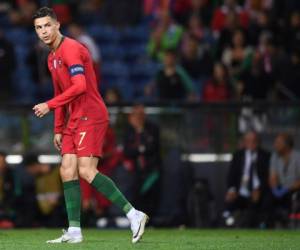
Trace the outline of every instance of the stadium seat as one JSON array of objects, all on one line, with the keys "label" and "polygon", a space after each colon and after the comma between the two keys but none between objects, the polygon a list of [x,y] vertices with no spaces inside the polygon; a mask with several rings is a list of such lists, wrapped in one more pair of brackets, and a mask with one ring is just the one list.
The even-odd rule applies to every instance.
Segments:
[{"label": "stadium seat", "polygon": [[124,57],[125,53],[126,53],[122,47],[116,45],[106,44],[105,45],[101,45],[99,46],[101,51],[101,55],[104,62],[109,61],[120,60]]},{"label": "stadium seat", "polygon": [[103,62],[102,67],[102,74],[105,75],[113,75],[123,77],[127,77],[128,75],[128,70],[127,65],[126,65],[121,62]]},{"label": "stadium seat", "polygon": [[148,26],[140,25],[142,26],[128,27],[121,31],[121,38],[122,42],[127,43],[137,42],[142,43],[146,43],[148,39],[149,35],[149,29],[146,27]]},{"label": "stadium seat", "polygon": [[124,60],[130,63],[131,62],[138,61],[141,59],[145,58],[145,55],[146,49],[144,44],[137,43],[133,43],[125,46],[123,46],[124,54]]},{"label": "stadium seat", "polygon": [[137,63],[130,65],[130,74],[136,76],[140,75],[143,76],[148,76],[152,77],[155,75],[159,68],[160,67],[159,64],[149,62],[146,62],[142,63]]},{"label": "stadium seat", "polygon": [[100,43],[104,41],[112,43],[117,43],[120,38],[120,33],[115,29],[111,27],[107,26],[91,25],[93,26],[87,27],[87,32],[91,35],[96,39],[96,41]]}]

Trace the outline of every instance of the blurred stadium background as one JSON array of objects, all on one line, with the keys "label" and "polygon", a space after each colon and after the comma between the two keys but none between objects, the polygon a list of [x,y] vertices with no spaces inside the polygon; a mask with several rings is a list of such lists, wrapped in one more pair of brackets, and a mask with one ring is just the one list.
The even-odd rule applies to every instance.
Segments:
[{"label": "blurred stadium background", "polygon": [[[227,223],[223,215],[230,163],[234,152],[243,147],[242,136],[249,130],[258,132],[262,147],[272,153],[274,140],[279,133],[285,132],[290,133],[298,149],[300,113],[300,1],[294,0],[115,0],[20,0],[10,1],[0,0],[0,152],[5,162],[0,162],[0,228],[23,227],[59,227],[65,225],[65,214],[58,172],[59,157],[52,144],[53,115],[40,119],[35,118],[31,109],[35,103],[46,100],[52,96],[51,80],[46,67],[47,50],[37,40],[32,23],[31,16],[38,7],[46,5],[54,8],[62,25],[62,32],[84,43],[92,52],[102,95],[109,107],[111,119],[111,129],[107,137],[106,154],[102,171],[112,177],[131,200],[150,213],[152,227],[219,227],[234,226],[264,228],[270,226],[262,220],[253,225]],[[128,227],[128,222],[102,197],[98,197],[84,185],[83,214],[84,225],[89,227],[110,228]],[[299,226],[299,201],[293,195],[292,208],[269,227],[295,228]],[[136,131],[138,124],[147,128],[142,135]],[[270,168],[267,160],[265,168]]]}]

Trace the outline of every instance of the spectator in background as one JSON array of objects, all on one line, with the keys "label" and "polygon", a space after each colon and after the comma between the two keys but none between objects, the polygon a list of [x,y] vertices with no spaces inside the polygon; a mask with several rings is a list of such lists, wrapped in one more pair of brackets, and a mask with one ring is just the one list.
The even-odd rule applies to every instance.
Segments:
[{"label": "spectator in background", "polygon": [[250,19],[256,19],[262,11],[268,11],[272,8],[273,0],[245,0],[244,2],[244,6],[245,10],[249,13]]},{"label": "spectator in background", "polygon": [[116,88],[110,88],[105,91],[104,99],[106,104],[111,105],[120,103],[122,100],[121,94],[119,90]]},{"label": "spectator in background", "polygon": [[197,15],[193,15],[189,17],[188,22],[186,27],[187,29],[186,34],[190,34],[194,36],[200,41],[208,44],[212,43],[212,39],[210,30],[204,26],[201,20]]},{"label": "spectator in background", "polygon": [[128,117],[128,125],[125,131],[124,146],[125,165],[127,169],[133,172],[134,176],[134,199],[138,207],[149,214],[150,218],[155,214],[158,203],[159,195],[160,163],[160,135],[159,128],[148,120],[145,113],[143,105],[135,105],[132,110],[132,111]]},{"label": "spectator in background", "polygon": [[196,37],[199,41],[203,40],[206,32],[205,26],[204,28],[201,21],[195,14],[188,19],[187,28],[187,33],[188,33]]},{"label": "spectator in background", "polygon": [[271,19],[270,12],[266,11],[261,11],[257,13],[257,17],[250,22],[248,33],[249,43],[252,45],[256,46],[259,44],[259,40],[262,35],[262,34],[275,38],[275,34],[278,32],[275,25],[274,24]]},{"label": "spectator in background", "polygon": [[221,58],[223,52],[225,48],[230,47],[230,46],[232,43],[232,39],[234,31],[240,28],[241,28],[240,25],[237,14],[233,11],[231,11],[227,14],[226,19],[225,26],[222,30],[217,36],[216,49],[215,53],[217,58]]},{"label": "spectator in background", "polygon": [[11,100],[11,96],[13,95],[12,90],[13,92],[13,74],[16,67],[16,61],[14,48],[12,44],[4,37],[4,33],[0,28],[0,103],[2,102],[3,103]]},{"label": "spectator in background", "polygon": [[124,112],[119,112],[119,107],[118,107],[123,101],[122,95],[121,94],[118,88],[114,87],[106,89],[104,96],[104,100],[105,102],[108,106],[112,105],[111,109],[109,113],[109,117],[110,123],[114,131],[113,131],[115,135],[116,139],[115,142],[116,144],[120,142],[124,136],[124,126],[126,126],[127,122],[127,114]]},{"label": "spectator in background", "polygon": [[42,41],[37,41],[37,42],[31,49],[29,53],[27,58],[27,62],[30,68],[31,73],[31,77],[34,82],[35,83],[37,92],[36,93],[36,99],[39,100],[44,100],[53,96],[53,88],[51,82],[51,78],[50,73],[48,69],[47,60],[49,52],[49,51],[48,47],[44,45]]},{"label": "spectator in background", "polygon": [[180,45],[183,33],[183,28],[175,23],[170,16],[169,12],[162,12],[158,18],[157,24],[154,28],[147,46],[148,52],[151,58],[158,60],[162,60],[164,53],[167,49],[171,49],[176,50]]},{"label": "spectator in background", "polygon": [[181,24],[186,25],[187,25],[188,21],[189,20],[191,16],[196,16],[202,22],[205,27],[209,27],[211,22],[212,15],[213,9],[213,5],[212,1],[208,0],[175,0],[172,7],[172,10],[177,21],[178,20]]},{"label": "spectator in background", "polygon": [[236,29],[232,35],[231,46],[226,48],[223,52],[222,58],[222,62],[226,65],[229,70],[229,74],[231,79],[235,80],[240,77],[241,74],[245,71],[249,70],[250,66],[251,67],[253,51],[251,47],[247,46],[247,40],[246,42],[245,32],[241,29]]},{"label": "spectator in background", "polygon": [[290,52],[296,49],[299,49],[300,47],[300,11],[295,11],[291,13],[290,17],[289,22],[285,30],[282,35],[284,36],[285,47],[288,52]]},{"label": "spectator in background", "polygon": [[160,15],[161,12],[165,12],[169,10],[169,6],[170,2],[169,0],[145,0],[143,1],[144,11],[144,15],[146,16],[150,16],[155,17],[159,15]]},{"label": "spectator in background", "polygon": [[13,221],[13,217],[15,206],[15,188],[14,175],[13,171],[7,164],[5,158],[6,160],[6,153],[2,152],[0,152],[0,228],[12,228],[14,225]]},{"label": "spectator in background", "polygon": [[[263,219],[262,202],[268,191],[268,173],[270,156],[268,152],[261,148],[259,138],[256,132],[251,131],[244,134],[243,141],[243,148],[235,152],[229,168],[227,183],[227,190],[225,198],[225,210],[223,214],[224,219],[227,226],[238,225],[236,226],[250,227],[257,226],[261,219]],[[236,213],[238,211],[243,211],[239,218]]]},{"label": "spectator in background", "polygon": [[258,62],[264,81],[264,85],[268,87],[269,92],[273,90],[273,93],[269,93],[269,95],[277,96],[277,86],[278,82],[281,78],[284,73],[284,67],[281,67],[287,63],[286,54],[276,46],[276,44],[273,38],[266,34],[262,34],[260,38],[260,42],[257,48],[258,56],[259,57]]},{"label": "spectator in background", "polygon": [[186,17],[186,13],[191,7],[191,0],[174,0],[169,2],[169,9],[177,23],[180,23],[181,25],[185,25],[186,21],[185,19]]},{"label": "spectator in background", "polygon": [[[123,138],[123,132],[122,130],[124,126],[127,122],[127,115],[123,112],[109,112],[109,117],[110,123],[115,130],[116,136],[116,138]],[[118,88],[114,87],[106,89],[106,90],[104,94],[104,100],[107,105],[118,105],[123,102],[122,96]],[[117,111],[119,107],[114,107],[112,108],[116,108]]]},{"label": "spectator in background", "polygon": [[237,99],[242,101],[261,100],[265,100],[269,98],[269,90],[270,92],[272,82],[269,79],[267,75],[266,75],[262,66],[260,53],[256,51],[253,56],[251,67],[250,69],[242,73],[240,77],[235,84],[235,88]]},{"label": "spectator in background", "polygon": [[163,62],[163,68],[157,73],[155,81],[155,88],[157,89],[158,99],[164,101],[168,101],[175,100],[180,101],[189,100],[193,100],[195,92],[194,93],[195,89],[193,81],[183,68],[177,65],[177,58],[176,51],[170,49],[165,51]]},{"label": "spectator in background", "polygon": [[35,12],[37,8],[38,3],[35,1],[14,1],[14,3],[11,3],[11,7],[13,7],[14,8],[10,8],[8,14],[10,22],[13,26],[17,26],[27,28],[32,26],[32,16]]},{"label": "spectator in background", "polygon": [[69,24],[72,20],[72,17],[71,8],[68,0],[55,0],[57,1],[52,1],[52,7],[57,16],[57,18],[58,20],[61,25],[65,25]]},{"label": "spectator in background", "polygon": [[200,79],[204,80],[208,78],[212,71],[212,59],[210,55],[208,50],[203,43],[199,43],[199,40],[194,36],[190,34],[186,34],[183,44],[180,59],[180,64],[194,81],[194,82],[198,82]]},{"label": "spectator in background", "polygon": [[277,135],[274,143],[274,147],[275,151],[272,155],[270,166],[270,175],[269,180],[270,186],[272,193],[272,198],[271,202],[268,202],[270,206],[269,213],[270,211],[270,219],[275,220],[282,220],[283,223],[287,223],[288,215],[291,211],[291,207],[292,195],[296,192],[300,190],[300,153],[294,149],[294,141],[291,135],[285,133],[281,133]]},{"label": "spectator in background", "polygon": [[299,86],[300,80],[300,46],[299,48],[292,51],[286,64],[284,66],[283,64],[284,71],[280,80],[281,80],[281,86],[279,94],[279,99],[284,100],[299,100],[300,98],[300,84]]},{"label": "spectator in background", "polygon": [[100,76],[101,56],[100,51],[94,40],[90,35],[86,33],[81,25],[77,23],[70,23],[68,26],[68,32],[70,36],[71,37],[83,44],[83,45],[87,47],[91,54],[93,60],[93,64],[97,79],[98,83],[100,82]]},{"label": "spectator in background", "polygon": [[245,10],[240,6],[238,4],[236,0],[224,0],[224,4],[220,7],[215,9],[213,14],[212,25],[212,30],[217,34],[223,30],[225,28],[226,24],[227,15],[232,12],[234,12],[238,17],[239,22],[242,28],[248,28],[249,20],[249,15],[246,10]]},{"label": "spectator in background", "polygon": [[205,102],[218,102],[227,101],[231,98],[229,76],[227,71],[226,66],[221,63],[215,63],[213,71],[213,74],[212,79],[208,80],[205,84],[203,89],[203,93],[202,100]]},{"label": "spectator in background", "polygon": [[274,44],[274,40],[267,34],[262,34],[259,40],[259,44],[255,51],[253,55],[252,64],[251,68],[243,73],[239,79],[236,85],[237,89],[237,95],[240,99],[249,100],[261,100],[273,98],[278,98],[278,95],[282,97],[282,88],[279,84],[280,79],[285,79],[286,69],[285,65],[286,65],[288,61],[286,56],[283,51],[278,49]]}]

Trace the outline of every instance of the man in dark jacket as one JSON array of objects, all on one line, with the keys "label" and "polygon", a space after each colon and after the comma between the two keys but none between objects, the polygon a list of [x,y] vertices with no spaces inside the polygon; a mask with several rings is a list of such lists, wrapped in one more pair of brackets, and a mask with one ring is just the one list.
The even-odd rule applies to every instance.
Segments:
[{"label": "man in dark jacket", "polygon": [[[265,194],[268,192],[268,172],[270,157],[269,153],[260,147],[258,135],[252,131],[245,134],[243,140],[243,149],[237,151],[234,155],[230,165],[227,183],[227,192],[225,198],[225,210],[223,214],[226,224],[229,226],[236,224],[247,227],[256,226],[260,218],[258,215],[261,211],[261,203]],[[234,212],[242,210],[242,215],[239,219],[234,217]]]},{"label": "man in dark jacket", "polygon": [[159,196],[159,186],[160,164],[160,141],[159,128],[154,124],[147,120],[144,109],[145,108],[141,105],[134,106],[132,111],[128,118],[128,126],[125,133],[124,146],[125,163],[129,169],[131,169],[134,174],[134,198],[137,206],[151,216],[155,213],[156,208]]}]

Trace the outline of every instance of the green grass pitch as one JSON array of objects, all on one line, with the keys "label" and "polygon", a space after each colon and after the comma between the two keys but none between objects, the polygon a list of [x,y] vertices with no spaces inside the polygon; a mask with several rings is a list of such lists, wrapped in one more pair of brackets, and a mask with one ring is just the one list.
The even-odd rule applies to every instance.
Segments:
[{"label": "green grass pitch", "polygon": [[28,250],[60,249],[84,250],[95,249],[103,250],[150,249],[174,250],[179,249],[207,249],[216,250],[220,249],[228,250],[239,249],[237,250],[252,249],[258,250],[261,249],[279,250],[300,249],[300,231],[295,230],[285,231],[277,231],[237,230],[187,230],[183,229],[159,230],[148,229],[140,243],[132,245],[130,241],[130,230],[102,230],[84,229],[84,242],[77,244],[46,244],[45,240],[56,238],[61,233],[60,229],[33,229],[31,230],[4,230],[0,231],[0,249]]}]

